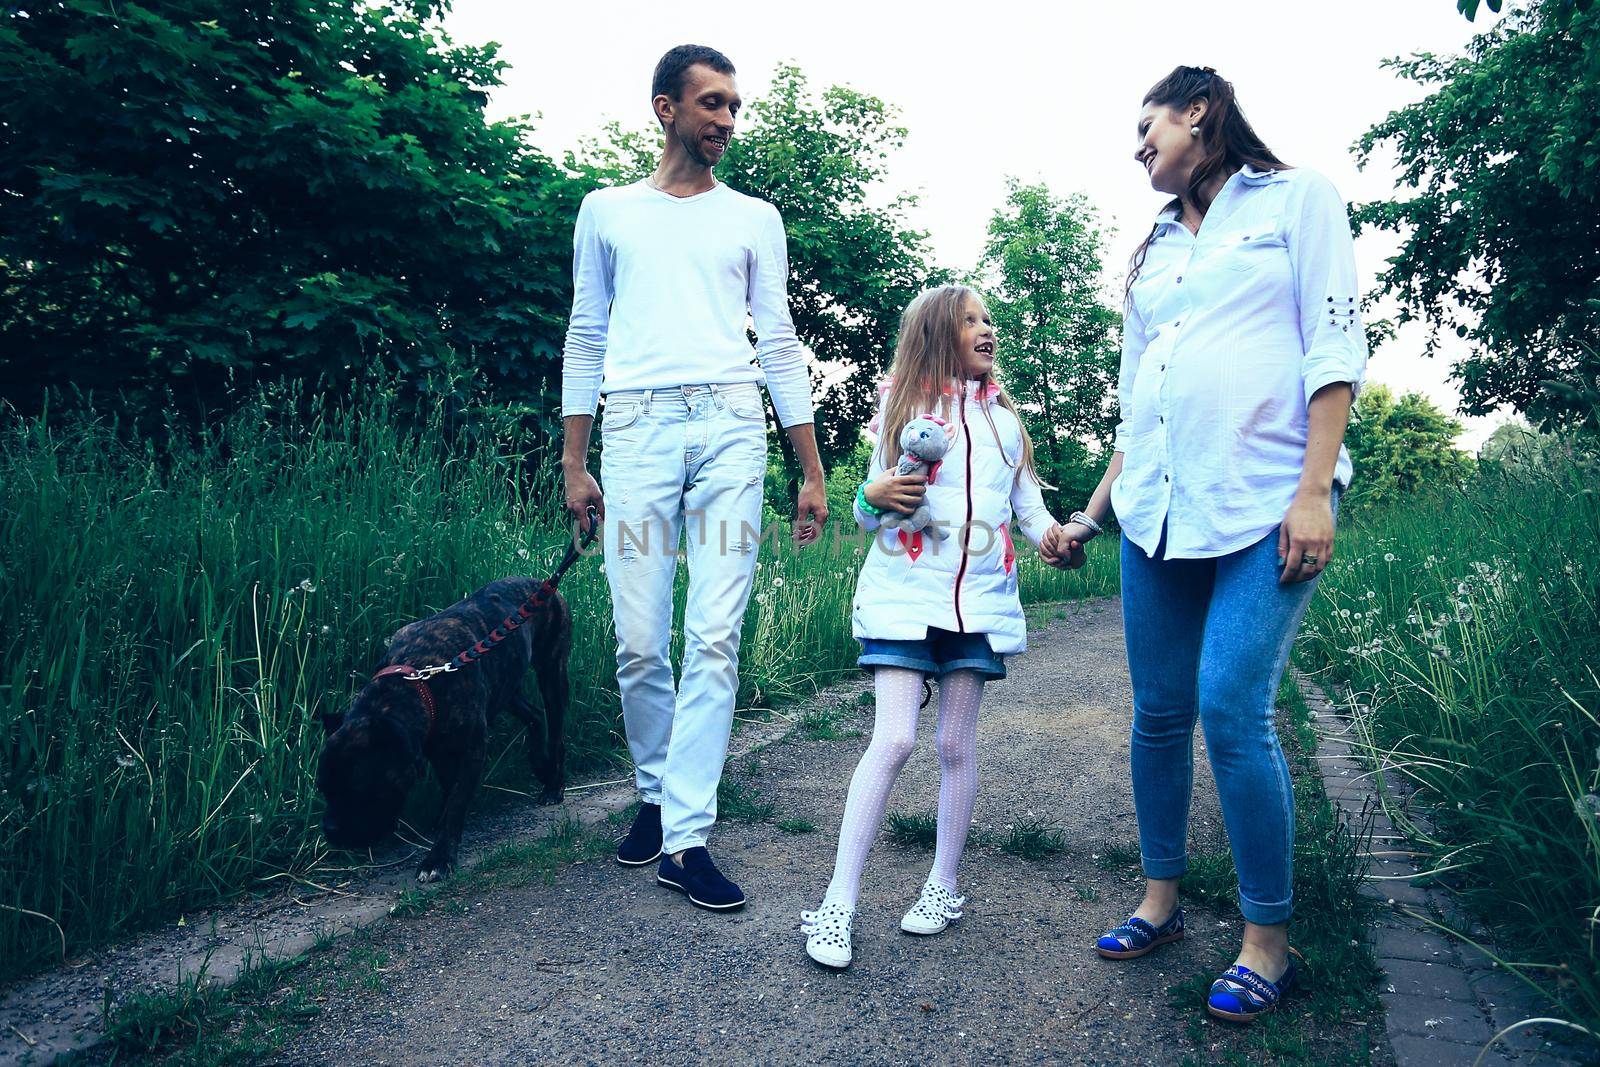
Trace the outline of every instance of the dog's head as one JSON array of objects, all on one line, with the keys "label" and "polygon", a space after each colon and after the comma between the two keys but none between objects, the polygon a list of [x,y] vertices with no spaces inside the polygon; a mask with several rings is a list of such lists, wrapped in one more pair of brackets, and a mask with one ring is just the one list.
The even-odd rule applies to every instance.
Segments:
[{"label": "dog's head", "polygon": [[323,832],[330,845],[343,848],[364,848],[383,840],[395,830],[405,798],[421,773],[422,739],[406,731],[386,707],[392,698],[407,699],[406,687],[369,684],[357,697],[346,714],[324,714],[323,721],[327,736],[319,758],[316,785],[325,800]]}]

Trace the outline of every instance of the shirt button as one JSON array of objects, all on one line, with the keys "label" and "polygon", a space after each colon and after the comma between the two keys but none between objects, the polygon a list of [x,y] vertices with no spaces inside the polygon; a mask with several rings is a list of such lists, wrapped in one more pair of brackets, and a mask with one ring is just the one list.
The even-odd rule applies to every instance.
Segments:
[{"label": "shirt button", "polygon": [[1177,284],[1181,284],[1183,280],[1183,276],[1179,276],[1175,279]]},{"label": "shirt button", "polygon": [[1167,475],[1163,475],[1163,481],[1165,482],[1169,482],[1170,480],[1169,476]]},{"label": "shirt button", "polygon": [[1176,328],[1181,327],[1182,324],[1180,319],[1180,321],[1175,321],[1174,326]]}]

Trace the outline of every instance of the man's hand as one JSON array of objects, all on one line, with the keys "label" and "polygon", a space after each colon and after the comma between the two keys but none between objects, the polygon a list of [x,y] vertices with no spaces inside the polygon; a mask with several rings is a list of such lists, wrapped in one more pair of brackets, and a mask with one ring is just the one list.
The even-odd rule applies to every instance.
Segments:
[{"label": "man's hand", "polygon": [[1309,580],[1321,573],[1331,559],[1334,537],[1334,520],[1329,492],[1318,493],[1301,491],[1296,494],[1280,525],[1278,543],[1279,564],[1283,567],[1279,580],[1281,584],[1292,584]]},{"label": "man's hand", "polygon": [[577,522],[580,533],[586,535],[589,531],[589,509],[594,508],[598,521],[604,521],[605,507],[600,487],[587,470],[588,469],[567,470],[564,475],[565,485],[565,506],[570,517]]},{"label": "man's hand", "polygon": [[887,468],[876,478],[867,483],[864,494],[868,503],[882,510],[910,513],[922,504],[926,492],[927,474],[919,473],[898,476],[895,468]]},{"label": "man's hand", "polygon": [[820,539],[829,515],[824,480],[820,477],[807,477],[797,492],[794,535],[798,544],[804,546],[814,543]]}]

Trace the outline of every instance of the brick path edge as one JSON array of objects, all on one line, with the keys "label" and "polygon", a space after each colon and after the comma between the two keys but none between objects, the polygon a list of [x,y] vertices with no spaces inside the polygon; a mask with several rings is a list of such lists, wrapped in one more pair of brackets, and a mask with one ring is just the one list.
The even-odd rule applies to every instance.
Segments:
[{"label": "brick path edge", "polygon": [[[1421,855],[1387,815],[1385,805],[1406,807],[1411,792],[1405,779],[1363,745],[1355,718],[1365,710],[1349,698],[1335,700],[1298,670],[1293,675],[1313,716],[1318,743],[1316,757],[1329,799],[1341,813],[1346,832],[1358,836],[1369,866],[1360,892],[1379,902],[1378,918],[1367,934],[1385,974],[1382,992],[1389,1041],[1398,1067],[1429,1067],[1479,1063],[1483,1067],[1564,1067],[1600,1063],[1600,1051],[1572,1044],[1565,1028],[1535,1025],[1518,1028],[1485,1049],[1498,1033],[1522,1020],[1550,1016],[1550,1005],[1530,986],[1496,961],[1487,930],[1443,888],[1418,883],[1424,876],[1414,861]],[[1408,810],[1407,818],[1426,827],[1426,814]]]}]

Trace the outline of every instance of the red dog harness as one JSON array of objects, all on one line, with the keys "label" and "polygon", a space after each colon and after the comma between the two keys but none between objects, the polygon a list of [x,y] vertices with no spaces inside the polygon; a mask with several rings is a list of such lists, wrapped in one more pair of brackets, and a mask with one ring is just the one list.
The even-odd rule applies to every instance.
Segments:
[{"label": "red dog harness", "polygon": [[433,695],[425,678],[419,677],[416,669],[408,665],[389,665],[374,674],[373,682],[388,676],[399,675],[410,676],[405,679],[414,687],[422,703],[428,717],[428,726],[425,743],[430,740],[435,728],[436,714],[436,707]]}]

